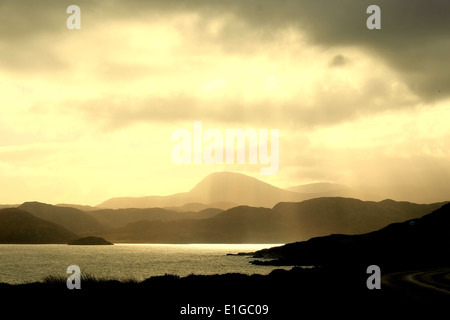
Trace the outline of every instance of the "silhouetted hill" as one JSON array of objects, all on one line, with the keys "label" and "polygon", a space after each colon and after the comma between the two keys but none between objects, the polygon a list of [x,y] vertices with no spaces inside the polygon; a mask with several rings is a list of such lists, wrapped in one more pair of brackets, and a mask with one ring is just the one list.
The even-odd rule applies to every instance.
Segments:
[{"label": "silhouetted hill", "polygon": [[335,233],[352,234],[366,233],[383,227],[391,223],[403,221],[407,219],[418,218],[442,206],[444,203],[426,204],[417,204],[406,202],[398,202],[391,200],[386,200],[378,202],[368,201],[363,201],[356,199],[334,197],[330,198],[319,198],[307,200],[297,203],[280,203],[273,207],[273,213],[276,217],[276,221],[280,224],[284,226],[284,232],[288,241],[305,240],[312,237],[326,235]]},{"label": "silhouetted hill", "polygon": [[[406,185],[379,187],[351,186],[325,182],[308,184],[282,189],[243,174],[228,172],[217,172],[207,176],[189,191],[166,196],[126,197],[118,197],[107,200],[96,207],[106,209],[135,208],[152,208],[156,207],[179,211],[197,211],[203,208],[202,203],[209,208],[214,207],[220,208],[225,210],[238,205],[247,205],[257,207],[272,207],[280,202],[297,202],[309,199],[325,197],[337,197],[354,198],[369,201],[378,201],[389,198],[399,201],[412,201],[418,203],[425,203],[442,202],[446,200],[450,190],[438,190],[421,186],[412,186]],[[183,208],[186,204],[187,208]]]},{"label": "silhouetted hill", "polygon": [[76,234],[103,236],[115,242],[183,243],[282,243],[307,240],[313,237],[323,236],[331,234],[360,234],[379,229],[391,223],[420,217],[442,206],[442,203],[424,205],[390,200],[376,202],[342,198],[319,198],[296,202],[280,202],[271,209],[262,207],[240,206],[223,211],[219,209],[207,209],[197,212],[177,212],[160,208],[135,209],[109,209],[84,212],[74,208],[60,207],[35,202],[22,204],[19,209],[25,209],[37,217],[57,224]]},{"label": "silhouetted hill", "polygon": [[209,175],[200,182],[192,189],[189,192],[190,195],[198,199],[204,199],[200,202],[210,203],[211,202],[225,201],[237,203],[243,205],[267,207],[271,207],[281,201],[297,201],[305,199],[300,194],[275,187],[258,179],[241,174],[229,172],[217,172]]},{"label": "silhouetted hill", "polygon": [[[168,274],[149,278],[141,282],[127,281],[120,281],[113,279],[95,279],[81,276],[81,290],[67,290],[65,277],[51,277],[42,282],[19,285],[0,285],[0,289],[3,294],[3,310],[16,312],[17,301],[30,301],[20,314],[29,317],[48,317],[49,309],[41,307],[51,301],[51,313],[59,315],[67,312],[67,301],[89,311],[89,318],[115,318],[135,319],[146,315],[151,319],[242,319],[275,320],[303,318],[294,315],[306,316],[313,315],[319,319],[382,319],[391,317],[403,319],[405,317],[415,319],[412,315],[417,311],[418,304],[400,300],[401,296],[393,294],[387,287],[380,290],[368,290],[365,283],[367,276],[365,268],[346,270],[325,269],[321,268],[309,269],[294,268],[290,270],[275,270],[267,275],[254,274],[248,275],[234,273],[210,275],[191,275],[183,277]],[[211,318],[205,314],[182,314],[181,309],[189,306],[214,308]],[[427,319],[440,319],[448,308],[448,302],[441,301],[439,312],[434,308],[427,310]]]},{"label": "silhouetted hill", "polygon": [[216,209],[227,210],[234,207],[238,206],[238,204],[232,202],[228,202],[222,201],[221,202],[217,202],[208,204],[198,203],[200,202],[187,203],[181,206],[169,207],[165,207],[164,209],[181,212],[197,212],[208,209]]},{"label": "silhouetted hill", "polygon": [[114,244],[108,241],[103,238],[99,237],[88,236],[86,237],[85,237],[70,241],[68,244],[69,245],[112,245]]},{"label": "silhouetted hill", "polygon": [[299,265],[350,265],[361,264],[365,265],[376,264],[380,266],[392,268],[420,268],[450,265],[450,204],[445,204],[440,208],[420,218],[407,220],[401,223],[395,223],[376,231],[359,235],[341,235],[337,234],[313,238],[307,241],[287,244],[280,247],[257,251],[253,257],[263,258],[278,259],[267,263],[272,264]]},{"label": "silhouetted hill", "polygon": [[384,186],[372,187],[362,186],[356,189],[367,194],[375,195],[375,199],[382,199],[389,198],[397,200],[409,201],[417,203],[429,203],[447,201],[450,193],[450,189],[447,185],[440,188],[427,186],[428,185],[388,185]]},{"label": "silhouetted hill", "polygon": [[175,207],[194,202],[205,203],[219,203],[224,202],[261,207],[271,207],[281,201],[300,201],[306,198],[300,194],[278,188],[254,178],[241,174],[228,172],[212,173],[206,177],[188,192],[165,196],[131,197],[112,198],[98,205],[98,207],[115,209],[120,208],[139,208],[162,207]]},{"label": "silhouetted hill", "polygon": [[312,183],[295,186],[287,188],[285,189],[287,190],[300,193],[314,194],[318,194],[328,192],[345,189],[349,188],[348,187],[344,185],[340,184],[323,182],[318,182],[320,183]]},{"label": "silhouetted hill", "polygon": [[239,206],[218,214],[211,218],[198,220],[188,219],[164,222],[160,221],[141,221],[128,224],[126,227],[116,229],[104,235],[115,242],[140,242],[163,243],[229,243],[274,242],[273,236],[280,240],[280,235],[277,229],[272,226],[270,219],[271,209],[265,208],[257,208],[245,206]]},{"label": "silhouetted hill", "polygon": [[287,190],[304,194],[309,199],[324,197],[337,197],[354,198],[364,200],[379,201],[386,198],[386,195],[382,196],[378,194],[371,193],[366,190],[364,191],[359,188],[351,187],[344,185],[340,184],[330,183],[322,182],[324,183],[315,183],[307,184],[291,187],[285,189]]},{"label": "silhouetted hill", "polygon": [[333,183],[322,182],[320,183],[305,184],[286,188],[285,190],[301,193],[308,199],[323,197],[338,197],[355,198],[368,201],[380,201],[387,198],[394,199],[397,201],[407,201],[417,203],[427,203],[442,202],[447,200],[450,193],[450,189],[445,187],[439,188],[431,188],[425,185],[402,185],[366,186],[362,185],[356,186],[351,186]]},{"label": "silhouetted hill", "polygon": [[205,219],[189,219],[157,221],[137,221],[120,228],[116,228],[105,233],[103,235],[116,242],[193,243],[279,243],[306,240],[315,236],[321,236],[338,233],[358,234],[375,230],[394,222],[420,217],[443,205],[441,204],[421,205],[388,200],[380,202],[366,202],[354,199],[336,198],[321,198],[303,201],[299,203],[280,203],[272,209],[241,206],[230,209]]},{"label": "silhouetted hill", "polygon": [[77,235],[58,225],[48,221],[38,218],[23,210],[14,208],[0,210],[0,243],[14,243],[18,244],[35,243],[66,243],[69,241],[78,237]]},{"label": "silhouetted hill", "polygon": [[61,204],[57,204],[54,206],[61,207],[66,207],[78,209],[78,210],[86,212],[87,211],[97,210],[100,208],[87,205],[72,204],[68,204],[62,203]]},{"label": "silhouetted hill", "polygon": [[142,221],[169,221],[183,219],[203,219],[211,217],[223,211],[219,209],[212,209],[202,210],[199,212],[178,212],[160,208],[130,208],[128,209],[106,209],[86,212],[88,215],[93,217],[103,225],[107,227],[114,228],[121,227],[133,222]]},{"label": "silhouetted hill", "polygon": [[16,208],[20,205],[0,205],[0,209],[12,208]]},{"label": "silhouetted hill", "polygon": [[104,229],[96,219],[82,211],[74,208],[66,207],[60,207],[38,202],[26,202],[19,207],[19,208],[28,212],[39,218],[44,219],[62,226],[72,232],[80,235],[91,234]]}]

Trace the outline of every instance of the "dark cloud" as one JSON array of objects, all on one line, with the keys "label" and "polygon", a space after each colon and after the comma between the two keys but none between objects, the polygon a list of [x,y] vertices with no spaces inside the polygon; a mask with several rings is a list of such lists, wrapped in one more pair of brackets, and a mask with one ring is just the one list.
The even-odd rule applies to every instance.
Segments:
[{"label": "dark cloud", "polygon": [[339,54],[339,55],[334,56],[332,60],[329,65],[332,67],[339,67],[343,66],[348,63],[348,59],[342,55]]},{"label": "dark cloud", "polygon": [[[255,37],[276,37],[276,29],[291,27],[298,29],[305,33],[311,42],[326,48],[347,46],[360,47],[381,59],[400,74],[409,87],[426,101],[436,101],[450,96],[450,39],[447,34],[450,29],[450,1],[446,0],[425,1],[421,0],[379,0],[375,3],[381,7],[382,30],[370,30],[366,29],[367,7],[375,2],[371,0],[343,0],[339,1],[323,0],[245,0],[206,0],[188,1],[180,0],[92,1],[81,0],[76,2],[82,9],[82,29],[88,29],[92,26],[115,20],[132,19],[139,20],[181,12],[190,12],[199,13],[204,19],[230,13],[240,21],[223,29],[216,41],[222,41],[221,45],[230,49],[230,53],[237,50],[252,49],[246,41]],[[20,67],[33,60],[26,54],[20,54],[27,42],[39,36],[50,36],[55,33],[68,32],[65,26],[67,15],[65,10],[73,1],[0,1],[0,37],[3,41],[0,51],[5,65]],[[37,66],[49,64],[44,59],[55,60],[50,56],[35,56]],[[13,56],[18,53],[14,61]]]},{"label": "dark cloud", "polygon": [[324,47],[341,46],[358,46],[363,48],[382,59],[389,65],[400,73],[407,85],[425,100],[430,101],[450,97],[450,39],[448,35],[450,28],[450,20],[448,14],[450,10],[450,1],[444,0],[429,1],[415,0],[381,0],[375,2],[381,9],[381,30],[370,30],[366,29],[367,7],[374,2],[363,0],[359,1],[349,0],[335,1],[315,0],[257,1],[243,1],[241,6],[236,5],[234,8],[252,27],[273,28],[291,26],[306,32],[310,41]]}]

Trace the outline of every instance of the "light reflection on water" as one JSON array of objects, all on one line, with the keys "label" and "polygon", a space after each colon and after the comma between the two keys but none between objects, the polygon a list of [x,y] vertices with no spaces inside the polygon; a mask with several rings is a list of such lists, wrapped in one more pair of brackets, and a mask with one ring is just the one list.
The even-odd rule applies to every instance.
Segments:
[{"label": "light reflection on water", "polygon": [[211,274],[235,272],[250,274],[267,274],[276,267],[250,265],[251,258],[247,256],[227,256],[226,253],[252,252],[264,248],[276,246],[278,244],[116,244],[112,246],[81,246],[53,245],[0,245],[0,282],[9,283],[21,283],[39,281],[50,275],[67,277],[66,270],[69,265],[78,265],[81,269],[81,273],[103,278],[123,280],[132,279],[140,281],[154,275],[175,274],[182,276],[193,274]]}]

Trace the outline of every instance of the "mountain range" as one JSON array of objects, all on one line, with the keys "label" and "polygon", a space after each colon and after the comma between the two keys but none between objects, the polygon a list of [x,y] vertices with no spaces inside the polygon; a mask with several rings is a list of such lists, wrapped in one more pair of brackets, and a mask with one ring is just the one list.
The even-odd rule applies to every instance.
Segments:
[{"label": "mountain range", "polygon": [[107,209],[132,208],[144,208],[159,207],[177,211],[184,206],[191,206],[186,211],[196,210],[195,206],[199,206],[203,209],[208,208],[219,208],[225,210],[235,206],[242,205],[271,208],[279,202],[294,202],[323,197],[338,197],[353,198],[368,201],[380,201],[386,199],[393,199],[399,201],[405,201],[417,203],[430,203],[447,201],[450,190],[433,190],[420,186],[405,186],[401,185],[377,187],[369,186],[350,186],[334,183],[312,183],[295,186],[284,189],[268,184],[257,179],[243,174],[230,172],[216,172],[205,177],[189,191],[165,196],[127,197],[112,198],[101,203],[96,207]]},{"label": "mountain range", "polygon": [[160,208],[135,209],[108,209],[83,212],[76,209],[49,205],[36,202],[25,203],[17,209],[2,209],[0,213],[16,210],[28,213],[24,218],[29,220],[26,231],[23,228],[24,224],[13,223],[9,220],[0,220],[2,230],[8,230],[25,235],[30,231],[29,226],[36,222],[46,222],[70,232],[71,236],[100,236],[113,242],[148,243],[282,243],[305,240],[314,237],[336,233],[359,234],[372,231],[385,226],[390,223],[418,218],[440,207],[444,203],[426,204],[417,204],[387,200],[376,202],[345,198],[318,198],[295,203],[280,203],[272,208],[238,206],[224,211],[220,209],[206,209],[199,212],[178,212]]},{"label": "mountain range", "polygon": [[[419,218],[441,207],[444,203],[417,204],[409,202],[389,200],[377,201],[364,201],[352,198],[336,197],[326,197],[308,198],[315,194],[336,194],[340,192],[352,192],[349,188],[336,184],[321,183],[294,187],[289,190],[281,189],[242,174],[225,172],[209,175],[188,192],[162,197],[126,198],[116,198],[106,201],[97,207],[63,204],[58,206],[37,202],[26,202],[16,207],[22,212],[31,214],[22,218],[30,220],[28,225],[32,225],[31,217],[45,221],[62,228],[71,233],[71,237],[100,236],[114,242],[186,243],[282,243],[307,240],[313,237],[323,236],[331,234],[361,234],[379,229],[391,223]],[[23,234],[22,225],[7,219],[1,221],[3,230],[9,229],[17,234]],[[149,206],[142,209],[138,206]],[[58,240],[48,238],[53,242]]]},{"label": "mountain range", "polygon": [[387,200],[379,202],[364,201],[346,198],[318,198],[295,203],[280,203],[272,208],[238,206],[203,219],[194,219],[190,218],[167,221],[155,220],[137,221],[118,228],[111,229],[100,235],[108,239],[119,242],[188,243],[283,243],[294,241],[306,240],[312,237],[326,235],[334,233],[359,234],[375,230],[391,223],[420,217],[440,207],[443,203],[425,205]]},{"label": "mountain range", "polygon": [[217,172],[209,175],[202,180],[188,192],[174,194],[167,196],[127,197],[112,198],[98,205],[98,207],[115,209],[120,208],[139,208],[181,206],[190,203],[201,203],[205,204],[218,203],[232,203],[236,205],[243,205],[267,207],[271,207],[281,201],[299,201],[303,200],[307,197],[294,191],[286,190],[276,187],[252,177],[237,173],[227,172]]},{"label": "mountain range", "polygon": [[25,202],[17,208],[28,212],[37,217],[59,225],[76,234],[82,235],[96,233],[103,229],[103,226],[94,218],[81,210],[69,207],[61,207],[43,203],[35,202]]}]

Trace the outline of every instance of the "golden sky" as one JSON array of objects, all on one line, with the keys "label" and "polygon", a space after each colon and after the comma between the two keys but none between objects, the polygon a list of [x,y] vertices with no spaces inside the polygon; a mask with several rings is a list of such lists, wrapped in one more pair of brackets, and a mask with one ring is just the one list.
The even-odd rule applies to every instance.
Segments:
[{"label": "golden sky", "polygon": [[[323,181],[354,185],[421,185],[450,190],[450,74],[449,1],[377,1],[382,13],[382,30],[367,30],[366,25],[368,1],[251,0],[153,1],[0,1],[0,203],[20,203],[33,200],[51,203],[77,203],[94,205],[114,196],[164,195],[188,190],[209,173],[220,171],[240,172],[281,187]],[[261,165],[175,164],[171,161],[172,131],[181,128],[193,131],[194,121],[202,121],[204,129],[280,129],[279,169],[276,175],[260,175]],[[81,9],[81,30],[68,30],[66,7],[76,3]]]}]

